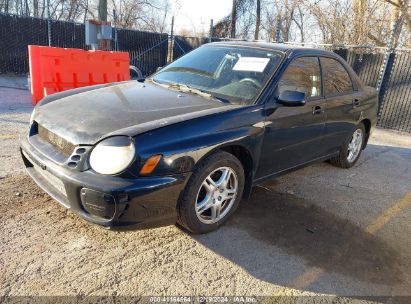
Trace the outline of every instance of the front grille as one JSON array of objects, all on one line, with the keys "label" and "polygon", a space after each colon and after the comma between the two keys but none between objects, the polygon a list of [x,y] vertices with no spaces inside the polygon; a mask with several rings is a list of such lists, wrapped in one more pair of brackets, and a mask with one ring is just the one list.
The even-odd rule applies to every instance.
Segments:
[{"label": "front grille", "polygon": [[63,138],[57,135],[40,125],[38,125],[38,134],[42,140],[43,140],[51,144],[60,152],[66,156],[70,156],[72,153],[75,147],[74,145]]},{"label": "front grille", "polygon": [[50,172],[39,167],[35,164],[33,162],[33,169],[45,179],[55,190],[59,191],[62,195],[67,196],[66,190],[63,182],[57,177],[50,173]]}]

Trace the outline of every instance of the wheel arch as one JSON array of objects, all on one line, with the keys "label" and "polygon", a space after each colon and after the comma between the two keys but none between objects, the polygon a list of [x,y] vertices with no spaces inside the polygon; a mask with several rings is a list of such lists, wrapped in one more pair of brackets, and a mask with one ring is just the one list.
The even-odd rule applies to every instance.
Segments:
[{"label": "wheel arch", "polygon": [[363,149],[365,148],[368,142],[370,136],[371,126],[371,121],[368,119],[364,119],[359,123],[362,123],[364,126],[366,133],[365,141],[364,142]]},{"label": "wheel arch", "polygon": [[223,147],[220,149],[233,155],[241,162],[244,170],[245,178],[245,182],[243,194],[243,198],[249,198],[251,194],[253,175],[253,169],[254,165],[253,158],[249,150],[243,146],[239,145],[231,145]]},{"label": "wheel arch", "polygon": [[242,145],[237,143],[238,144],[232,144],[220,146],[216,147],[203,156],[197,163],[197,164],[209,156],[219,151],[223,151],[231,154],[237,158],[241,163],[244,169],[245,181],[243,194],[243,198],[250,198],[253,181],[254,160],[252,155],[249,149]]}]

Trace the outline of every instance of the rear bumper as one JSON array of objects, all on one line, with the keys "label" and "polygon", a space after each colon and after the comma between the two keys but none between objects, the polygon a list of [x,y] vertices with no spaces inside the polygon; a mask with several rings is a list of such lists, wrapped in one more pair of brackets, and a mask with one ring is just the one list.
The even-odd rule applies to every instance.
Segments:
[{"label": "rear bumper", "polygon": [[176,223],[176,205],[179,197],[191,173],[170,176],[135,178],[131,179],[114,176],[105,176],[95,173],[91,170],[81,172],[69,170],[52,161],[30,144],[27,138],[21,140],[21,154],[28,173],[35,182],[46,192],[57,201],[87,221],[107,227],[142,227]]}]

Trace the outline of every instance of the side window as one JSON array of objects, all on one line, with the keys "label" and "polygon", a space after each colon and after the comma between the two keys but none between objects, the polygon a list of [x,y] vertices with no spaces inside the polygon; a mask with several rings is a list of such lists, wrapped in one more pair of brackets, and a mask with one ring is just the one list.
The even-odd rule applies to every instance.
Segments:
[{"label": "side window", "polygon": [[324,81],[324,92],[326,96],[343,93],[353,92],[353,87],[351,79],[347,71],[341,63],[334,59],[330,58],[321,57],[321,65],[323,73]]},{"label": "side window", "polygon": [[321,74],[320,69],[319,62],[317,57],[301,57],[292,61],[282,76],[279,82],[278,89],[279,93],[287,90],[294,91],[305,92],[307,99],[314,97],[321,96]]}]

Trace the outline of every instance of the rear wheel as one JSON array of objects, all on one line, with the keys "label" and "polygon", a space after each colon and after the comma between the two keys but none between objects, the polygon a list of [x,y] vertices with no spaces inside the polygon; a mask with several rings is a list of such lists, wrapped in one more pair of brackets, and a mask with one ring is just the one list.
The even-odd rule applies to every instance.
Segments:
[{"label": "rear wheel", "polygon": [[220,151],[208,157],[195,168],[178,203],[177,209],[178,215],[178,223],[193,233],[205,233],[216,229],[225,222],[228,218],[236,209],[242,197],[244,185],[244,171],[240,161],[230,153]]},{"label": "rear wheel", "polygon": [[359,158],[364,145],[365,140],[366,136],[364,124],[360,123],[355,129],[352,134],[349,141],[341,147],[338,155],[330,159],[330,162],[334,165],[343,168],[349,168],[353,166],[357,162]]}]

